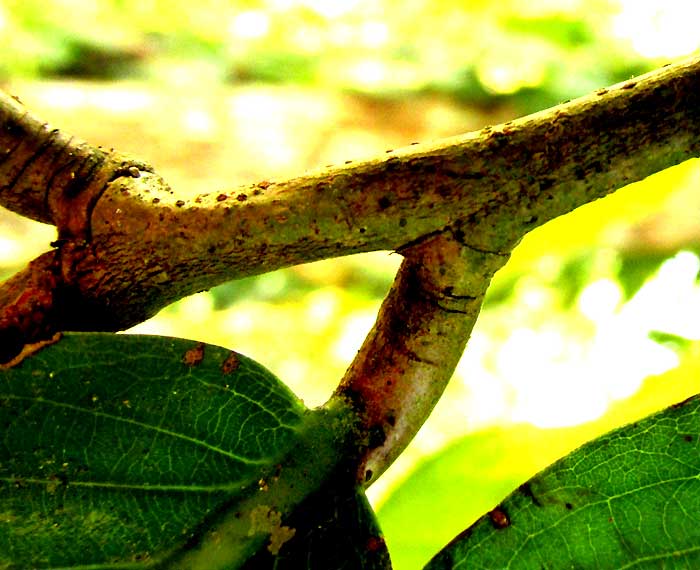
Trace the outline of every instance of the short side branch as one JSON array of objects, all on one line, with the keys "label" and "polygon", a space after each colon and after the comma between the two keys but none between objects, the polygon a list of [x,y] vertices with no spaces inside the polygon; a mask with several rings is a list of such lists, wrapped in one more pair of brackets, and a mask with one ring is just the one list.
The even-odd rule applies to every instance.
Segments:
[{"label": "short side branch", "polygon": [[484,295],[493,275],[509,258],[508,254],[482,251],[461,243],[450,229],[409,249],[391,290],[380,310],[376,323],[329,403],[342,399],[350,402],[361,418],[366,437],[358,459],[357,478],[367,487],[385,470],[410,442],[429,415],[442,394],[460,358],[480,310]]}]

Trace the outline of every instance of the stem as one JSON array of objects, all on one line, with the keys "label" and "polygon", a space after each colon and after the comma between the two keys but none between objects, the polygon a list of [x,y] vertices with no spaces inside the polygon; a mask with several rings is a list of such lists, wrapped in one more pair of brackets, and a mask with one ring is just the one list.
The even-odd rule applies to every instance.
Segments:
[{"label": "stem", "polygon": [[75,139],[44,123],[26,111],[19,100],[0,92],[0,146],[3,150],[0,154],[0,204],[26,217],[57,226],[60,239],[90,239],[89,217],[92,209],[109,182],[120,176],[138,176],[140,170],[151,171],[150,166],[113,152],[107,152]]},{"label": "stem", "polygon": [[464,243],[462,231],[450,229],[408,249],[393,285],[380,310],[374,326],[330,401],[329,405],[339,399],[349,401],[358,412],[365,435],[365,444],[360,453],[357,470],[357,480],[368,486],[377,479],[410,442],[430,414],[446,387],[463,352],[479,313],[487,287],[496,271],[506,263],[512,243],[505,252],[481,250]]},{"label": "stem", "polygon": [[[59,234],[57,257],[61,285],[68,293],[61,311],[46,311],[55,321],[41,330],[81,329],[114,330],[133,326],[179,298],[230,280],[304,262],[381,249],[405,250],[449,227],[484,251],[509,251],[507,245],[546,221],[669,166],[700,155],[700,58],[692,58],[546,111],[479,132],[398,150],[378,159],[320,171],[287,181],[264,181],[229,192],[197,197],[189,202],[175,198],[165,182],[144,165],[74,142],[28,115],[15,100],[0,97],[0,149],[7,149],[0,159],[0,204],[31,217],[57,224]],[[95,318],[82,314],[86,305]],[[6,308],[0,305],[0,324]]]},{"label": "stem", "polygon": [[[138,179],[119,178],[110,184],[92,213],[92,251],[103,267],[105,279],[84,281],[79,288],[94,298],[109,298],[122,327],[130,326],[179,298],[229,280],[301,263],[366,251],[398,249],[459,222],[465,235],[475,235],[472,225],[485,217],[500,216],[501,225],[481,226],[489,235],[485,249],[502,249],[494,240],[510,241],[550,219],[700,153],[700,59],[694,59],[558,107],[506,124],[429,145],[416,145],[379,159],[321,171],[282,182],[263,182],[228,192],[182,201],[168,194],[161,180],[147,173]],[[81,275],[90,275],[91,267],[81,263]]]}]

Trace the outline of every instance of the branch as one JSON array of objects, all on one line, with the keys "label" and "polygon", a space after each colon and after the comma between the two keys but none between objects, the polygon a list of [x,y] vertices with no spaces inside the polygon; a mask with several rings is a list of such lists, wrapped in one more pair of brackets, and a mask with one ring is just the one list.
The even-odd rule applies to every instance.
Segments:
[{"label": "branch", "polygon": [[35,118],[26,111],[19,100],[0,92],[0,150],[0,205],[22,215],[41,222],[54,224],[59,228],[59,239],[89,239],[89,214],[109,182],[121,176],[138,176],[140,170],[151,171],[150,167],[144,163],[112,151],[107,152],[66,135]]},{"label": "branch", "polygon": [[327,169],[286,181],[264,181],[227,192],[181,201],[148,165],[74,141],[30,116],[11,98],[0,96],[0,149],[0,204],[27,216],[56,224],[59,233],[54,247],[0,287],[0,362],[14,362],[61,330],[116,330],[136,324],[176,299],[228,280],[305,262],[378,249],[395,249],[406,257],[370,335],[327,406],[350,401],[360,420],[356,478],[368,486],[407,445],[439,399],[461,355],[491,278],[523,235],[544,222],[653,173],[700,154],[700,58],[691,59],[535,115],[459,137],[398,150],[379,159]]},{"label": "branch", "polygon": [[326,405],[332,407],[337,400],[349,401],[361,418],[358,430],[364,431],[365,443],[359,451],[356,479],[367,487],[374,482],[410,442],[429,415],[445,389],[463,352],[482,305],[484,296],[493,275],[509,258],[509,253],[483,251],[463,242],[463,233],[450,229],[408,249],[393,285],[379,312],[376,322],[335,393]]},{"label": "branch", "polygon": [[[700,154],[700,58],[685,61],[538,114],[466,135],[398,150],[379,159],[318,171],[289,181],[264,181],[229,192],[200,196],[190,201],[177,200],[163,180],[144,166],[84,145],[77,155],[71,141],[28,116],[14,100],[0,99],[1,148],[9,149],[0,168],[0,204],[59,226],[53,276],[63,292],[61,310],[44,312],[58,320],[40,328],[45,331],[82,328],[115,330],[136,324],[176,299],[226,281],[304,262],[379,249],[403,250],[449,227],[484,251],[505,251],[525,233],[548,220],[660,170]],[[0,328],[15,327],[27,342],[34,339],[21,327],[29,310],[14,299],[10,318],[7,305],[0,307]],[[85,194],[71,182],[86,179]]]}]

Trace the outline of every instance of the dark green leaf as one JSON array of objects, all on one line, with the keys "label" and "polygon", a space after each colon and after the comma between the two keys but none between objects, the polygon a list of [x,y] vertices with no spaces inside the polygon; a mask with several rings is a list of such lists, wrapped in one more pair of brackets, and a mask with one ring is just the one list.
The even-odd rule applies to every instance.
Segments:
[{"label": "dark green leaf", "polygon": [[551,569],[570,568],[599,570],[629,568],[700,568],[700,395],[644,420],[617,430],[584,446],[558,462],[522,486],[502,503],[455,539],[427,565],[426,570],[454,568],[485,569]]},{"label": "dark green leaf", "polygon": [[225,510],[239,498],[257,491],[259,479],[296,443],[306,408],[266,369],[246,357],[221,348],[168,338],[103,334],[70,334],[12,369],[0,371],[0,565],[3,570],[67,567],[138,568],[162,558],[172,549],[194,539],[207,518]]}]

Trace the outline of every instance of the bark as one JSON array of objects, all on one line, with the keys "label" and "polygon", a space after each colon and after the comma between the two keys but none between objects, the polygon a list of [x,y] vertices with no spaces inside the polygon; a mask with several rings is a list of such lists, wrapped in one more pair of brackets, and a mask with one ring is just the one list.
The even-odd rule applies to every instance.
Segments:
[{"label": "bark", "polygon": [[509,253],[482,251],[466,243],[463,233],[450,229],[407,250],[394,283],[380,310],[376,323],[328,404],[330,407],[337,399],[349,401],[362,417],[361,424],[365,431],[365,442],[359,456],[356,475],[358,482],[367,486],[374,482],[410,442],[429,415],[443,393],[462,354],[481,307],[487,289],[493,275],[509,258]]},{"label": "bark", "polygon": [[700,155],[700,58],[692,58],[540,113],[466,135],[392,151],[378,159],[324,169],[289,180],[263,182],[181,201],[147,164],[73,140],[31,116],[14,98],[0,95],[0,204],[25,216],[57,225],[58,237],[52,249],[0,287],[0,362],[11,361],[26,344],[46,340],[59,330],[118,330],[137,324],[175,300],[229,280],[315,260],[374,250],[397,250],[407,257],[373,331],[334,397],[352,401],[365,420],[365,444],[359,460],[358,477],[372,481],[411,438],[438,398],[463,348],[491,276],[524,234],[546,221],[665,168]]},{"label": "bark", "polygon": [[150,316],[174,300],[229,280],[309,261],[380,249],[400,249],[460,221],[466,235],[477,221],[508,210],[511,219],[477,237],[485,249],[494,249],[552,218],[700,153],[700,63],[697,57],[534,115],[462,136],[401,149],[374,160],[318,171],[290,180],[260,183],[186,201],[178,200],[164,181],[145,166],[71,140],[31,117],[7,96],[1,102],[0,148],[8,149],[0,167],[0,204],[33,218],[58,224],[59,250],[67,283],[93,305],[100,305],[113,328],[126,328]]}]

